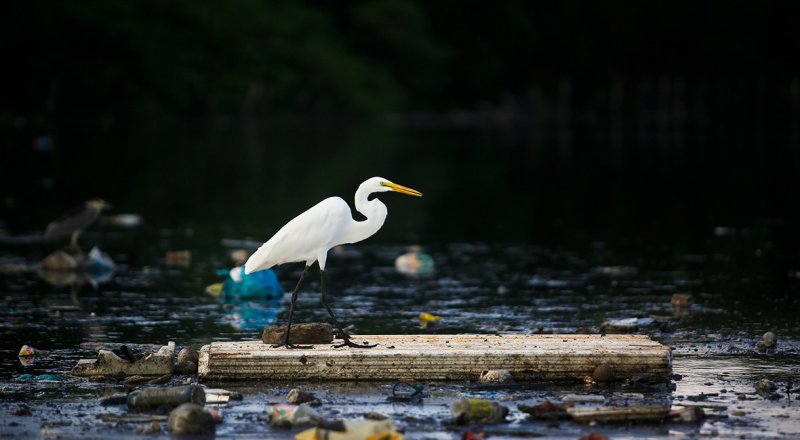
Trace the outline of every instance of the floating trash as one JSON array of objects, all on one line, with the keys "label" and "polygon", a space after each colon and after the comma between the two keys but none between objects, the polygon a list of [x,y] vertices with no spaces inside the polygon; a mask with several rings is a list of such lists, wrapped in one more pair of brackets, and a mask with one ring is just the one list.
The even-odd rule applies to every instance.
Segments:
[{"label": "floating trash", "polygon": [[18,354],[19,357],[39,357],[47,355],[47,351],[37,349],[31,346],[27,345],[23,345]]},{"label": "floating trash", "polygon": [[421,312],[419,315],[419,324],[421,328],[427,328],[427,327],[435,324],[442,319],[441,316],[435,315],[425,312]]},{"label": "floating trash", "polygon": [[639,405],[637,406],[611,407],[612,406],[575,406],[566,410],[573,420],[584,423],[636,422],[649,421],[662,421],[669,415],[669,408],[659,405]]},{"label": "floating trash", "polygon": [[227,276],[223,283],[221,294],[227,300],[231,300],[235,298],[279,298],[283,296],[284,292],[275,272],[271,269],[263,270],[249,274],[245,274],[243,266],[238,266],[229,270]]},{"label": "floating trash", "polygon": [[18,376],[17,375],[16,380],[26,382],[62,382],[67,380],[67,378],[63,376],[54,374],[44,374],[38,375],[26,374],[22,374]]},{"label": "floating trash", "polygon": [[506,421],[506,417],[509,412],[508,408],[495,402],[484,399],[473,399],[464,398],[454,401],[451,406],[452,423],[459,424],[486,423],[501,423]]},{"label": "floating trash", "polygon": [[318,440],[322,439],[331,440],[363,440],[367,439],[394,440],[403,440],[403,435],[396,431],[392,419],[377,420],[359,419],[357,420],[342,420],[343,430],[326,429],[323,427],[317,427],[308,429],[299,433],[295,436],[295,440]]},{"label": "floating trash", "polygon": [[412,251],[398,256],[395,261],[395,267],[397,271],[405,275],[420,276],[429,275],[433,273],[434,269],[434,262],[431,256],[425,253],[417,251]]},{"label": "floating trash", "polygon": [[567,411],[567,409],[573,407],[574,403],[568,402],[570,403],[557,404],[547,400],[537,405],[531,406],[522,404],[518,405],[518,409],[523,412],[529,414],[531,418],[538,419],[564,419],[569,418]]},{"label": "floating trash", "polygon": [[318,412],[312,408],[309,404],[305,403],[297,405],[291,404],[282,404],[273,405],[270,409],[268,416],[269,424],[275,427],[284,428],[290,428],[294,426],[304,425],[317,423],[323,419]]},{"label": "floating trash", "polygon": [[303,391],[296,388],[292,388],[289,392],[287,396],[287,402],[291,404],[301,404],[306,403],[313,407],[321,406],[321,401],[312,393]]},{"label": "floating trash", "polygon": [[102,273],[112,271],[116,269],[116,266],[112,259],[105,253],[95,246],[90,251],[87,259],[84,264],[84,270],[90,273]]},{"label": "floating trash", "polygon": [[166,251],[165,261],[166,265],[170,267],[189,267],[191,263],[191,252],[188,250],[176,250],[172,251]]},{"label": "floating trash", "polygon": [[143,220],[141,215],[137,214],[129,213],[120,213],[122,214],[113,215],[108,218],[109,223],[115,226],[126,228],[132,228],[137,227],[141,225]]},{"label": "floating trash", "polygon": [[216,423],[213,415],[206,411],[200,404],[192,403],[183,403],[171,411],[168,421],[168,428],[170,433],[174,435],[188,435],[203,436],[213,434],[216,428]]},{"label": "floating trash", "polygon": [[134,391],[128,394],[127,401],[128,408],[145,409],[149,409],[163,407],[176,407],[184,403],[204,404],[206,400],[205,391],[200,385],[194,384],[184,386],[160,388],[147,388]]},{"label": "floating trash", "polygon": [[774,332],[768,331],[762,335],[761,339],[757,345],[757,350],[760,352],[765,352],[776,347],[777,343],[777,336]]}]

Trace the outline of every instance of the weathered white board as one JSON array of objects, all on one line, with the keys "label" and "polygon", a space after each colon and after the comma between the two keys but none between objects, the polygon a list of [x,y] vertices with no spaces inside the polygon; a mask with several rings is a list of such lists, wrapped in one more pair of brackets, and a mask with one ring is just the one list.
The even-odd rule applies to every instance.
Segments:
[{"label": "weathered white board", "polygon": [[228,342],[214,342],[201,348],[198,367],[200,377],[207,380],[281,380],[302,381],[335,380],[355,381],[360,380],[477,380],[483,370],[508,369],[516,380],[580,380],[591,374],[598,365],[604,363],[612,366],[617,380],[638,376],[668,377],[671,373],[671,349],[643,335],[534,335],[514,334],[492,335],[463,334],[459,335],[358,335],[353,337],[356,342],[378,343],[377,347],[369,349],[335,348],[328,344],[317,345],[310,349],[274,348],[260,341]]}]

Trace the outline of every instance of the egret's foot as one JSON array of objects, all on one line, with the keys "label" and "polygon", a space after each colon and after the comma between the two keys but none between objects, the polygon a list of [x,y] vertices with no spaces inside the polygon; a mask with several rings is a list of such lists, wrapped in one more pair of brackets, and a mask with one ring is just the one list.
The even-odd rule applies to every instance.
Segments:
[{"label": "egret's foot", "polygon": [[354,348],[372,348],[377,346],[377,344],[358,344],[354,342],[349,338],[343,338],[343,343],[332,346],[335,348],[340,348],[346,346]]}]

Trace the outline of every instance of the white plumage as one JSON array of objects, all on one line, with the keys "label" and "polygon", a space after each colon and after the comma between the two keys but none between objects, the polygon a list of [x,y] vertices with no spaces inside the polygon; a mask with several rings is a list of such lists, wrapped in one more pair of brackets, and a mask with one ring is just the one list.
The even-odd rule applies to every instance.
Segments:
[{"label": "white plumage", "polygon": [[[249,257],[245,264],[245,273],[247,274],[285,263],[304,262],[307,270],[315,261],[319,263],[322,280],[322,292],[323,304],[328,310],[348,346],[364,348],[369,346],[351,343],[339,326],[325,298],[324,283],[324,273],[328,251],[335,246],[358,242],[371,236],[381,228],[385,221],[388,211],[385,205],[376,198],[369,200],[369,195],[378,192],[394,191],[409,195],[422,196],[420,192],[391,182],[381,177],[373,177],[363,182],[355,193],[355,208],[367,218],[362,221],[353,220],[349,205],[341,197],[330,197],[313,206],[287,223],[271,238]],[[297,293],[306,271],[293,292],[288,325],[284,345],[290,348],[296,347],[288,342],[291,323]]]}]

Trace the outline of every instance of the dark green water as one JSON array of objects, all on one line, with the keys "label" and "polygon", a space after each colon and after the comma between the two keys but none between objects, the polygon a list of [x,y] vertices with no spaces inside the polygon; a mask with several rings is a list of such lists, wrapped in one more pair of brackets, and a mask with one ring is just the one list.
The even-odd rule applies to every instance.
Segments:
[{"label": "dark green water", "polygon": [[[211,124],[177,123],[171,127],[60,133],[54,152],[19,150],[12,156],[17,163],[36,163],[38,167],[5,169],[16,183],[8,192],[3,218],[9,233],[0,244],[0,292],[5,300],[0,316],[0,380],[8,391],[0,398],[7,406],[31,398],[52,399],[51,389],[27,396],[16,375],[67,371],[78,358],[94,355],[78,346],[87,342],[176,344],[196,347],[214,340],[258,339],[261,329],[236,326],[236,318],[251,312],[265,322],[286,319],[286,298],[249,305],[225,304],[206,293],[206,286],[221,280],[216,270],[231,267],[229,252],[241,247],[251,250],[292,217],[326,196],[339,195],[350,201],[358,183],[377,174],[424,192],[422,199],[390,194],[382,196],[390,211],[385,227],[369,241],[334,251],[327,262],[331,303],[341,321],[361,333],[554,332],[597,332],[604,320],[635,317],[665,319],[638,330],[677,347],[675,369],[688,378],[672,394],[649,397],[675,399],[701,392],[707,382],[745,389],[753,376],[767,374],[778,382],[797,375],[800,297],[800,251],[794,204],[797,147],[787,133],[777,132],[769,149],[749,136],[699,139],[686,135],[699,127],[686,126],[681,143],[672,130],[666,141],[649,130],[627,142],[591,125],[574,129],[566,139],[554,126],[465,128],[457,125],[397,126],[379,123],[310,125],[287,121],[258,124],[221,119]],[[97,244],[119,265],[111,277],[94,286],[53,284],[33,270],[40,260],[65,242],[22,244],[13,235],[35,233],[72,204],[98,195],[115,205],[109,214],[136,213],[145,219],[139,228],[121,228],[102,218],[82,239],[85,249]],[[747,422],[723,421],[687,428],[691,434],[713,429],[728,434],[798,432],[796,425],[769,426],[773,414],[797,414],[796,402],[781,400],[782,412],[761,401],[746,405]],[[407,432],[451,438],[442,423],[448,398],[468,390],[444,389],[431,405],[417,409],[427,422],[407,424]],[[437,269],[430,277],[415,278],[396,273],[393,260],[414,244],[431,254]],[[319,303],[319,280],[315,269],[299,297],[299,321],[326,320],[326,313]],[[340,391],[348,414],[377,399],[373,390]],[[266,398],[282,390],[247,388],[251,400],[231,411],[246,418]],[[50,352],[49,356],[25,368],[15,356],[24,343]],[[488,396],[516,401],[540,399],[550,391],[505,390]],[[777,354],[758,355],[753,347],[768,329],[779,336]],[[674,293],[691,293],[695,302],[688,314],[675,316],[669,301]],[[301,271],[300,264],[276,268],[283,287],[290,291]],[[68,404],[92,406],[97,390],[78,386]],[[167,265],[166,253],[188,249],[192,261],[186,268]],[[417,317],[421,311],[443,316],[438,326],[421,330]],[[735,379],[714,376],[735,358]],[[233,435],[251,432],[230,423],[219,433]],[[655,433],[623,430],[613,432],[636,437]],[[539,429],[519,419],[513,429]],[[558,435],[583,432],[571,425]]]}]

